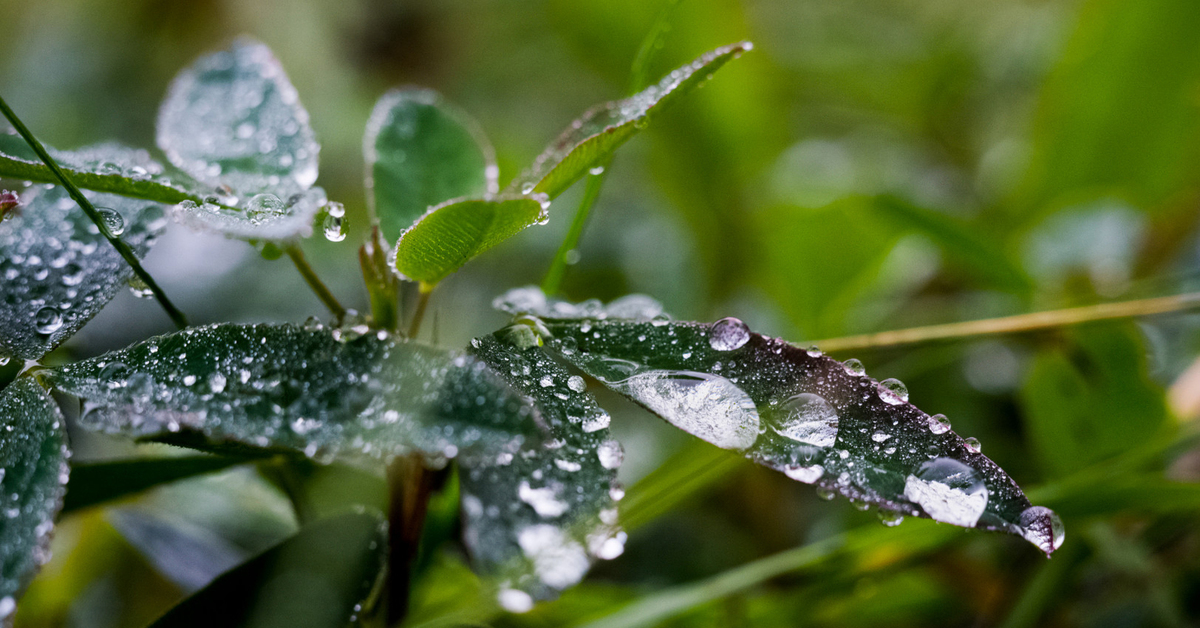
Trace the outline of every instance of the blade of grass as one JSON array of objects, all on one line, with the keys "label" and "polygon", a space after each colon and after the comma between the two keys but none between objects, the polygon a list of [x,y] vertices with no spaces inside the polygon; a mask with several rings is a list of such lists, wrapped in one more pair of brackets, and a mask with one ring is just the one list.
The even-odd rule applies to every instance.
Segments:
[{"label": "blade of grass", "polygon": [[4,100],[0,97],[0,110],[22,137],[51,171],[92,222],[132,269],[135,274],[150,290],[160,305],[179,329],[187,327],[187,320],[183,313],[175,307],[155,281],[141,265],[131,247],[110,232],[98,211],[65,174],[56,162],[17,116]]}]

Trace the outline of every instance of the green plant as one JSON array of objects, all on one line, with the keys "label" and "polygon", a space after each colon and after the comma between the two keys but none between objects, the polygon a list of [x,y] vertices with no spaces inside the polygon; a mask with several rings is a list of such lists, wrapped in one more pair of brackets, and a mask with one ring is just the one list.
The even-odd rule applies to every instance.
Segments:
[{"label": "green plant", "polygon": [[[343,308],[307,264],[298,243],[317,229],[333,242],[345,239],[344,210],[316,187],[318,146],[297,95],[266,46],[241,40],[229,50],[204,57],[177,78],[159,114],[158,142],[171,166],[161,165],[144,152],[108,144],[75,151],[45,150],[1,100],[0,105],[21,136],[0,136],[0,176],[37,182],[20,191],[19,211],[0,226],[5,301],[0,310],[2,365],[12,371],[0,396],[2,493],[13,496],[8,523],[0,531],[3,565],[0,614],[12,615],[16,597],[36,570],[68,486],[67,508],[79,508],[224,466],[251,461],[295,498],[299,534],[221,577],[159,620],[161,626],[252,623],[268,614],[273,621],[336,626],[353,621],[392,623],[404,618],[412,573],[448,526],[426,528],[426,517],[461,510],[464,543],[504,609],[522,612],[581,581],[592,560],[618,557],[625,541],[616,510],[623,492],[614,479],[623,454],[582,373],[702,440],[878,512],[889,527],[909,516],[1023,536],[1048,555],[1063,543],[1062,525],[1052,511],[1031,504],[1019,487],[970,440],[957,436],[942,415],[929,416],[910,404],[903,383],[870,379],[861,365],[753,333],[737,318],[701,323],[674,321],[653,300],[639,295],[573,304],[553,297],[615,149],[750,44],[716,49],[633,96],[589,110],[503,191],[490,148],[470,118],[426,89],[385,94],[370,119],[365,144],[373,229],[358,253],[372,309],[363,316]],[[333,316],[332,323],[191,326],[137,262],[163,228],[167,211],[189,226],[251,241],[268,257],[288,255]],[[552,200],[586,176],[585,203],[542,288],[518,288],[497,298],[496,307],[513,315],[513,323],[457,352],[415,340],[435,285],[472,258],[528,227],[545,221]],[[99,357],[50,368],[36,362],[80,328],[130,280],[159,301],[181,329]],[[220,456],[100,464],[68,470],[65,421],[49,390],[81,398],[80,428],[192,448]],[[387,478],[390,501],[386,515],[369,509],[316,521],[297,488],[315,465],[345,464]],[[308,578],[296,591],[325,592],[286,606],[263,583]],[[417,283],[416,304],[401,303],[405,279]]]}]

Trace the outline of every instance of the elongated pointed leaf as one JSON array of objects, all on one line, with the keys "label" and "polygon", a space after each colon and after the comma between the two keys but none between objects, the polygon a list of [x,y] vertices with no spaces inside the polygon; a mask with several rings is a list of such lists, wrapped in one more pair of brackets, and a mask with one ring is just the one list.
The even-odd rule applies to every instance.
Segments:
[{"label": "elongated pointed leaf", "polygon": [[68,513],[77,510],[132,496],[148,489],[165,484],[227,469],[232,466],[248,462],[245,458],[221,456],[197,455],[193,456],[121,460],[71,465],[71,482],[64,501],[63,512]]},{"label": "elongated pointed leaf", "polygon": [[526,197],[483,200],[457,200],[432,208],[417,222],[401,235],[396,250],[395,261],[396,269],[407,278],[429,284],[436,284],[474,257],[543,219],[544,209],[539,201]]},{"label": "elongated pointed leaf", "polygon": [[208,586],[178,605],[153,624],[152,628],[297,626],[339,628],[352,624],[386,564],[387,524],[379,514],[364,513],[341,516],[324,520],[304,528],[293,537],[219,577]]},{"label": "elongated pointed leaf", "polygon": [[541,432],[534,410],[482,363],[470,357],[374,333],[351,339],[334,329],[307,329],[291,325],[244,325],[222,324],[160,336],[109,354],[62,367],[48,375],[59,389],[87,400],[79,425],[89,429],[141,439],[164,441],[216,452],[296,452],[325,461],[341,458],[353,461],[381,460],[414,451],[442,459],[465,453],[488,457],[519,448],[526,439],[537,439]]},{"label": "elongated pointed leaf", "polygon": [[465,543],[477,567],[501,580],[499,600],[508,610],[527,611],[535,599],[548,599],[583,579],[593,558],[613,559],[623,551],[625,535],[616,524],[615,496],[621,495],[614,477],[623,457],[621,447],[608,433],[609,416],[586,390],[584,378],[571,374],[534,345],[522,347],[522,339],[535,337],[527,326],[519,325],[473,341],[474,354],[504,376],[513,387],[533,398],[548,425],[551,439],[542,447],[500,456],[493,463],[464,469],[461,480]]},{"label": "elongated pointed leaf", "polygon": [[[37,359],[70,337],[98,312],[133,276],[132,270],[63,188],[36,186],[22,191],[19,214],[0,222],[0,347],[0,357],[11,356],[24,359]],[[164,209],[160,204],[117,196],[84,192],[106,219],[111,231],[129,244],[138,255],[144,255],[166,224]]]},{"label": "elongated pointed leaf", "polygon": [[367,125],[364,141],[364,154],[366,165],[366,186],[383,234],[388,240],[393,242],[431,207],[452,199],[468,197],[480,198],[498,191],[498,170],[492,148],[477,125],[466,113],[444,101],[438,93],[428,89],[408,88],[388,92],[378,101]]},{"label": "elongated pointed leaf", "polygon": [[[752,332],[738,319],[724,319],[713,324],[613,318],[600,319],[545,319],[544,324],[551,337],[546,343],[568,361],[679,428],[720,447],[741,452],[749,459],[826,491],[880,507],[891,522],[905,515],[920,516],[951,524],[1022,535],[1048,554],[1062,544],[1061,523],[1049,509],[1032,506],[1018,486],[974,444],[951,432],[943,417],[931,417],[909,403],[903,385],[893,379],[879,382],[868,377],[856,360],[845,363]],[[549,305],[531,314],[549,314],[564,308]]]},{"label": "elongated pointed leaf", "polygon": [[0,621],[7,621],[14,611],[16,598],[36,572],[49,558],[49,544],[55,517],[61,507],[68,474],[65,427],[57,406],[46,392],[33,379],[25,378],[15,382],[0,392],[0,425],[0,494],[5,499],[0,514]]},{"label": "elongated pointed leaf", "polygon": [[658,83],[627,99],[603,104],[590,110],[577,120],[537,158],[531,168],[510,185],[510,190],[525,193],[544,193],[552,199],[561,194],[592,167],[643,128],[668,106],[709,79],[714,71],[753,47],[748,41],[712,50],[688,64],[671,72]]}]

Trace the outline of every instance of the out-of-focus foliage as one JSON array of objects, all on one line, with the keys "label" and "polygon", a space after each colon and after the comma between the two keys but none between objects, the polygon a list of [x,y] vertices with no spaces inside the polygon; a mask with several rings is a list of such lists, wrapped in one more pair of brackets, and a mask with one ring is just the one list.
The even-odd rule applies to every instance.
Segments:
[{"label": "out-of-focus foliage", "polygon": [[[681,319],[743,318],[755,331],[796,341],[1194,290],[1198,284],[1200,12],[1194,0],[993,0],[681,0],[648,75],[655,77],[721,44],[750,39],[756,48],[630,143],[615,161],[564,287],[573,300],[649,292]],[[502,613],[453,545],[436,552],[417,576],[410,624],[460,621],[502,626],[577,625],[626,611],[599,625],[754,626],[1189,625],[1200,621],[1200,457],[1193,448],[1200,403],[1200,319],[1183,315],[1039,334],[855,353],[873,378],[902,378],[920,408],[949,415],[957,434],[978,436],[987,455],[1066,521],[1067,542],[1050,562],[1018,538],[973,534],[914,520],[890,530],[841,501],[826,503],[782,476],[687,442],[631,406],[602,395],[616,437],[626,444],[624,519],[631,523],[626,551],[558,600],[519,617]],[[362,190],[362,132],[376,99],[391,87],[414,83],[434,88],[480,122],[495,145],[503,188],[586,106],[626,96],[630,63],[665,2],[637,0],[367,0],[363,2],[0,0],[7,36],[0,41],[2,94],[49,145],[74,147],[107,140],[152,147],[156,110],[176,70],[244,33],[266,42],[289,71],[321,146],[320,187],[346,206],[351,232],[344,245],[307,241],[310,257],[344,303],[367,310],[348,243],[361,241],[367,213]],[[294,534],[297,525],[276,489],[242,468],[144,493],[110,510],[84,509],[65,517],[52,546],[54,555],[21,601],[18,626],[144,626],[217,572]],[[290,267],[260,259],[243,243],[184,235],[173,224],[149,254],[146,265],[194,322],[300,320],[319,308]],[[441,343],[456,347],[504,322],[488,305],[495,293],[539,280],[567,228],[578,189],[557,199],[550,221],[493,249],[441,284],[427,316]],[[90,325],[47,358],[52,362],[86,358],[169,328],[156,306],[123,292]],[[319,513],[378,498],[378,480],[334,467],[309,477],[308,498]],[[197,555],[152,555],[129,511],[188,538]],[[130,452],[91,434],[71,433],[78,463]],[[185,578],[179,566],[205,566]]]}]

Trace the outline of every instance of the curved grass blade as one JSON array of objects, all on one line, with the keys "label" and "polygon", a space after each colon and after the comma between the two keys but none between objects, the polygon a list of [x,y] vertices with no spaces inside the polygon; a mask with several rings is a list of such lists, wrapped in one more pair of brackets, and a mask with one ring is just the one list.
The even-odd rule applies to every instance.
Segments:
[{"label": "curved grass blade", "polygon": [[69,470],[64,424],[58,408],[48,394],[32,378],[22,378],[0,392],[0,466],[0,493],[5,497],[0,519],[0,622],[8,623],[16,607],[15,600],[37,571],[50,558],[49,545],[55,517],[61,507]]},{"label": "curved grass blade", "polygon": [[716,49],[703,55],[689,64],[673,71],[658,83],[627,99],[596,106],[578,119],[537,158],[531,168],[516,179],[508,188],[512,192],[545,194],[553,200],[597,163],[646,126],[665,108],[710,78],[713,73],[729,61],[752,49],[751,42],[742,42]]},{"label": "curved grass blade", "polygon": [[81,509],[128,497],[157,486],[219,471],[247,462],[247,458],[202,455],[180,457],[135,459],[71,465],[71,481],[66,494],[62,511],[65,514]]},{"label": "curved grass blade", "polygon": [[151,628],[298,626],[340,628],[354,623],[386,563],[387,524],[378,513],[348,514],[324,520],[301,529],[296,535],[219,577],[202,590],[182,602],[153,624]]},{"label": "curved grass blade", "polygon": [[545,209],[540,201],[527,197],[498,197],[494,199],[474,200],[455,200],[433,207],[410,228],[401,234],[395,252],[395,266],[398,272],[410,279],[434,285],[455,271],[472,258],[502,242],[529,226],[545,220]]},{"label": "curved grass blade", "polygon": [[500,581],[499,602],[510,611],[520,612],[531,609],[534,600],[549,599],[582,580],[594,558],[611,559],[623,553],[625,534],[617,525],[616,501],[622,493],[614,478],[624,455],[620,445],[608,433],[609,416],[586,390],[586,384],[525,339],[533,337],[528,327],[519,324],[473,341],[473,353],[506,378],[515,389],[532,397],[549,428],[549,441],[543,446],[497,457],[494,462],[465,468],[461,476],[465,544],[476,566]]},{"label": "curved grass blade", "polygon": [[446,102],[435,90],[407,88],[388,92],[377,103],[367,125],[364,141],[364,154],[366,165],[366,186],[375,216],[385,237],[393,242],[431,207],[451,199],[468,197],[479,198],[498,192],[498,171],[493,150],[477,124],[464,111]]},{"label": "curved grass blade", "polygon": [[[0,330],[0,358],[9,356],[30,360],[37,359],[73,335],[128,283],[135,273],[62,187],[34,186],[21,193],[20,214],[0,222]],[[164,209],[160,204],[117,196],[85,192],[88,199],[98,208],[108,230],[129,245],[138,256],[145,255],[166,224]]]},{"label": "curved grass blade", "polygon": [[[577,367],[681,429],[722,448],[738,451],[753,461],[782,472],[792,479],[818,486],[822,491],[880,507],[884,522],[896,524],[906,515],[925,517],[955,525],[1017,534],[1049,554],[1062,544],[1061,521],[1047,508],[1032,506],[1019,487],[997,465],[980,453],[978,443],[954,434],[944,416],[930,416],[907,402],[908,395],[900,381],[873,381],[855,359],[843,364],[814,350],[799,349],[783,341],[754,334],[738,319],[723,319],[712,324],[670,321],[660,317],[648,321],[609,317],[590,319],[546,319],[543,324],[551,337],[546,343]],[[541,314],[567,308],[549,303]]]},{"label": "curved grass blade", "polygon": [[381,332],[353,338],[339,330],[281,325],[247,325],[219,324],[160,336],[118,351],[49,371],[47,377],[61,390],[86,400],[80,427],[139,439],[167,442],[218,453],[301,453],[322,463],[340,459],[372,465],[397,455],[418,452],[434,459],[479,456],[488,458],[519,449],[526,440],[537,440],[541,434],[540,420],[524,400],[479,360],[413,342],[399,341]]}]

